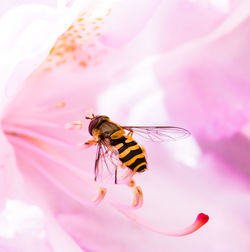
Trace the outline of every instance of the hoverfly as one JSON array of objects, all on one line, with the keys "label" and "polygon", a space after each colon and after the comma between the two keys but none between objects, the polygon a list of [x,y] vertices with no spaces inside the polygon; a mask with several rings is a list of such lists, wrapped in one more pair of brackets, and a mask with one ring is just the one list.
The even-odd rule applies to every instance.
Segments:
[{"label": "hoverfly", "polygon": [[91,118],[87,116],[84,118],[91,120],[88,127],[89,133],[95,138],[86,142],[85,145],[97,145],[97,148],[95,164],[95,182],[99,174],[99,164],[104,162],[108,170],[109,168],[105,157],[108,156],[115,169],[115,183],[117,183],[117,167],[120,165],[112,160],[115,155],[116,160],[123,166],[127,167],[134,172],[142,173],[147,169],[147,162],[144,148],[141,146],[132,138],[133,134],[147,139],[148,140],[156,142],[171,141],[178,140],[190,135],[189,131],[183,128],[170,126],[121,126],[111,121],[108,116],[100,115],[95,116],[93,113]]}]

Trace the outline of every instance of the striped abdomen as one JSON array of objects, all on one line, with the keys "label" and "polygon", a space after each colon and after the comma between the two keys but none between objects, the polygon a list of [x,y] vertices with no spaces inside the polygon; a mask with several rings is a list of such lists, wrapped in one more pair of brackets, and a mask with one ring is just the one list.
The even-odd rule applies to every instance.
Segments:
[{"label": "striped abdomen", "polygon": [[137,172],[142,172],[147,168],[146,165],[147,165],[146,161],[145,156],[141,148],[131,137],[123,136],[117,139],[110,139],[110,144],[115,147],[118,151],[119,153],[119,160],[129,168]]}]

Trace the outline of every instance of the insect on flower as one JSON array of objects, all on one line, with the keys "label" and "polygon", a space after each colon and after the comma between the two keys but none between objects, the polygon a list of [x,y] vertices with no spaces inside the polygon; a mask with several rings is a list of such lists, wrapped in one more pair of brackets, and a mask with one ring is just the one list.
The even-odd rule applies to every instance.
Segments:
[{"label": "insect on flower", "polygon": [[115,174],[115,183],[117,183],[117,169],[120,165],[122,168],[127,167],[131,178],[136,172],[140,173],[145,171],[147,168],[146,153],[144,147],[141,146],[132,138],[133,134],[147,139],[151,141],[173,141],[187,136],[191,133],[185,129],[179,127],[165,126],[121,126],[109,120],[109,117],[102,115],[96,115],[92,114],[92,117],[87,116],[84,118],[91,120],[89,124],[89,132],[94,138],[85,143],[86,146],[97,145],[97,150],[95,164],[95,179],[96,181],[100,173],[100,169],[105,165],[107,169],[110,169],[106,158],[109,158]]},{"label": "insect on flower", "polygon": [[[95,181],[103,175],[103,167],[105,166],[112,176],[114,173],[115,184],[123,183],[133,188],[134,194],[133,206],[122,205],[112,202],[111,202],[118,210],[131,219],[135,220],[142,225],[151,230],[165,235],[174,236],[183,236],[194,232],[204,225],[208,220],[209,218],[206,214],[200,213],[193,224],[188,227],[181,230],[173,231],[159,229],[146,222],[133,213],[123,210],[136,209],[142,207],[143,201],[143,193],[139,185],[137,186],[132,178],[137,173],[143,172],[147,169],[147,165],[145,149],[134,140],[132,136],[135,135],[142,137],[155,142],[172,141],[184,138],[191,134],[187,130],[179,127],[167,126],[121,126],[113,122],[106,115],[97,115],[91,114],[91,116],[88,115],[84,118],[90,120],[88,129],[93,138],[84,143],[87,146],[97,145],[95,165]],[[107,188],[100,187],[97,195],[92,199],[92,203],[99,204],[104,198],[107,192]],[[75,121],[65,125],[67,129],[81,129],[81,121]],[[127,168],[127,173],[125,173],[121,179],[118,179],[117,173],[118,167]]]}]

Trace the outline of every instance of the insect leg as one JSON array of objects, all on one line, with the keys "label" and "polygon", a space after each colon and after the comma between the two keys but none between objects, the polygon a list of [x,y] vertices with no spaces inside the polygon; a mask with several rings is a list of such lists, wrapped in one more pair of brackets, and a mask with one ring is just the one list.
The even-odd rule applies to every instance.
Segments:
[{"label": "insect leg", "polygon": [[115,167],[115,184],[117,184],[117,170],[118,164],[116,164],[113,160],[113,158],[114,152],[111,152],[110,159],[110,160]]},{"label": "insect leg", "polygon": [[94,180],[96,181],[98,174],[99,170],[98,167],[101,155],[101,143],[98,143],[98,145],[96,155],[95,165],[94,172],[95,176]]},{"label": "insect leg", "polygon": [[121,181],[122,179],[123,183],[127,183],[128,184],[132,187],[133,187],[135,183],[134,182],[132,178],[133,178],[133,176],[137,173],[135,172],[132,170],[131,170],[128,168],[126,172],[125,172],[121,178]]},{"label": "insect leg", "polygon": [[129,129],[128,128],[129,132],[127,135],[128,137],[132,137],[133,135],[133,130]]},{"label": "insect leg", "polygon": [[117,165],[114,161],[113,158],[114,152],[112,151],[110,156],[110,160],[114,166],[118,166]]},{"label": "insect leg", "polygon": [[117,184],[117,167],[116,165],[115,172],[115,184]]},{"label": "insect leg", "polygon": [[146,150],[144,146],[140,145],[141,148],[143,153],[147,159],[147,155]]},{"label": "insect leg", "polygon": [[83,144],[87,147],[92,147],[90,146],[95,145],[99,142],[95,139],[90,139],[92,140],[89,140]]},{"label": "insect leg", "polygon": [[124,165],[123,163],[119,166],[123,169],[127,168],[125,164]]},{"label": "insect leg", "polygon": [[98,205],[104,198],[107,192],[107,189],[102,187],[100,187],[98,191],[98,194],[91,200],[93,204]]}]

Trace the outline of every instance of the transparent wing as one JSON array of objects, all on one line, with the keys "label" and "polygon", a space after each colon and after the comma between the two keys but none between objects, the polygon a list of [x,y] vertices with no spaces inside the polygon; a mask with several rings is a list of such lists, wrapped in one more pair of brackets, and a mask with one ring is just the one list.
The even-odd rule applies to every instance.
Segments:
[{"label": "transparent wing", "polygon": [[107,180],[114,179],[115,183],[117,182],[117,168],[119,167],[120,163],[119,157],[117,153],[113,150],[111,150],[107,144],[103,141],[99,141],[97,147],[96,156],[94,172],[95,172],[95,181],[99,180],[104,181],[102,180]]},{"label": "transparent wing", "polygon": [[190,135],[189,131],[183,128],[171,126],[122,126],[122,128],[138,136],[150,141],[157,142],[175,141],[181,139],[182,139]]}]

